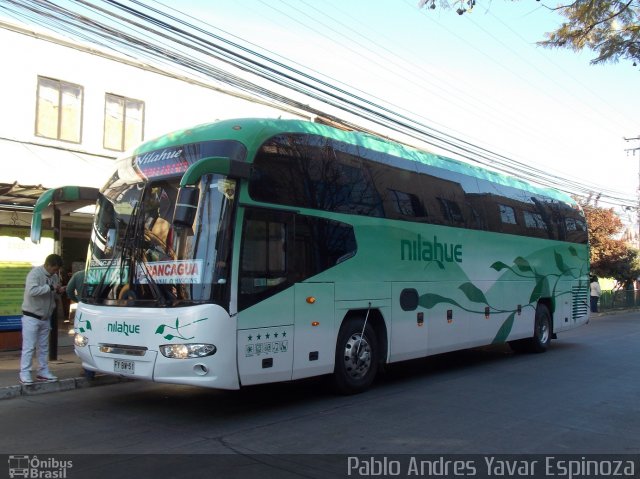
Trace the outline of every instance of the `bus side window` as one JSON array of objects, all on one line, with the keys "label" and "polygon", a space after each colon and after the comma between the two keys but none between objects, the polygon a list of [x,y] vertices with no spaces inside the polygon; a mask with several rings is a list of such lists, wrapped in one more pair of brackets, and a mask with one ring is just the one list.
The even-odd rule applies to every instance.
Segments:
[{"label": "bus side window", "polygon": [[239,310],[245,309],[281,291],[298,282],[305,280],[352,258],[357,253],[357,245],[353,228],[349,225],[339,222],[310,216],[263,209],[246,208],[244,217],[240,263]]},{"label": "bus side window", "polygon": [[295,251],[292,257],[293,266],[292,270],[296,281],[301,281],[318,274],[351,258],[356,254],[357,246],[353,229],[350,225],[335,221],[297,214],[295,222]]},{"label": "bus side window", "polygon": [[293,227],[292,214],[255,209],[246,209],[242,233],[242,241],[240,263],[239,308],[244,309],[267,298],[291,285],[288,249],[291,245],[291,238]]}]

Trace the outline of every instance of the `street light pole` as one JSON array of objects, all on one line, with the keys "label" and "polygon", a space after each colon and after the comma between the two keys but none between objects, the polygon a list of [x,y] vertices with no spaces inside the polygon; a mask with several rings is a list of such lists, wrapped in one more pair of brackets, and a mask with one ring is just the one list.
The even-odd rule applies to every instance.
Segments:
[{"label": "street light pole", "polygon": [[[638,179],[638,187],[637,191],[638,205],[636,211],[637,215],[636,219],[638,224],[637,238],[638,242],[638,247],[640,250],[640,158],[639,156]],[[634,157],[636,151],[640,150],[640,146],[635,148],[625,149],[626,152],[632,152]],[[628,138],[624,137],[624,141],[636,141],[640,140],[640,136],[632,138]]]}]

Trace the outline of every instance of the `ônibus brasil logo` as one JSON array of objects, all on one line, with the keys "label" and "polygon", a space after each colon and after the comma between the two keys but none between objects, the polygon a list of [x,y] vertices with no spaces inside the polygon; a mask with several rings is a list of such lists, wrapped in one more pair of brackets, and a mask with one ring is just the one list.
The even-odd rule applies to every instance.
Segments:
[{"label": "\u00f4nibus brasil logo", "polygon": [[17,477],[51,479],[63,479],[67,478],[67,470],[73,467],[72,460],[63,460],[51,457],[44,458],[40,458],[36,455],[32,456],[26,455],[9,455],[8,461],[9,477],[13,478]]}]

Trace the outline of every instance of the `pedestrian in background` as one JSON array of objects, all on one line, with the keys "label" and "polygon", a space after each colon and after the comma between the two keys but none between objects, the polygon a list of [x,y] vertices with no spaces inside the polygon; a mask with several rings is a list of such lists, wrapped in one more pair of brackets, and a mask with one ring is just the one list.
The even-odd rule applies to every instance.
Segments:
[{"label": "pedestrian in background", "polygon": [[598,278],[592,275],[590,285],[590,302],[591,312],[598,312],[598,304],[599,298],[601,294],[601,288],[599,284]]},{"label": "pedestrian in background", "polygon": [[82,290],[85,275],[84,270],[80,270],[73,274],[66,287],[66,292],[67,296],[70,300],[75,302],[79,302],[79,298]]},{"label": "pedestrian in background", "polygon": [[58,379],[50,371],[48,365],[50,323],[52,314],[56,306],[56,295],[65,292],[65,287],[60,285],[59,271],[63,264],[62,258],[56,254],[50,254],[43,265],[34,268],[27,274],[22,307],[22,350],[19,379],[22,384],[29,384],[33,382],[31,372],[34,353],[36,353],[38,367],[36,379],[40,381],[54,381]]}]

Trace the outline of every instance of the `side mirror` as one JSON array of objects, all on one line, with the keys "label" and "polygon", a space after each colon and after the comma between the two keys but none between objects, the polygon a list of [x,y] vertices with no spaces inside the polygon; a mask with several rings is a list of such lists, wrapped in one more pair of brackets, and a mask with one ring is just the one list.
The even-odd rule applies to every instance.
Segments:
[{"label": "side mirror", "polygon": [[173,217],[173,225],[176,227],[191,227],[195,219],[199,200],[199,192],[198,188],[191,186],[184,186],[179,189]]}]

